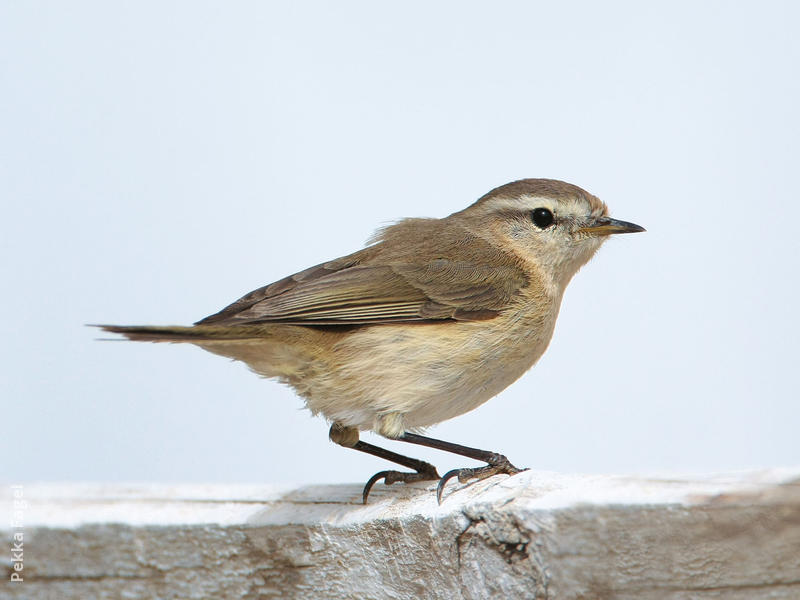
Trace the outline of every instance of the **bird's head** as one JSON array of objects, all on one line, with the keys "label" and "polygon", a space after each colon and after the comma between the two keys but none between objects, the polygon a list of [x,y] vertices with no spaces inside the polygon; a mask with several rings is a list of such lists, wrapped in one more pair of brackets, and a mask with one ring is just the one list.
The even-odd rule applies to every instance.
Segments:
[{"label": "bird's head", "polygon": [[554,281],[565,286],[577,270],[589,260],[610,234],[644,232],[642,226],[608,217],[608,207],[595,196],[576,186],[562,181],[546,179],[525,179],[501,186],[491,191],[467,208],[450,216],[459,220],[473,232],[477,233],[508,252],[512,252],[527,263],[536,265]]}]

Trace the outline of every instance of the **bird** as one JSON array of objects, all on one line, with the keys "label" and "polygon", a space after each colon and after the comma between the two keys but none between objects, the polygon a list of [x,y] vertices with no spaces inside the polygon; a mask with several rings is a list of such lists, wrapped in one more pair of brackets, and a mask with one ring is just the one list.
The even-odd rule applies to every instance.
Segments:
[{"label": "bird", "polygon": [[[501,454],[422,435],[431,426],[473,410],[509,386],[533,366],[549,346],[566,286],[610,235],[646,231],[640,225],[611,218],[606,203],[579,187],[556,179],[520,179],[495,188],[464,209],[442,218],[407,218],[378,230],[363,249],[306,269],[248,293],[226,307],[190,326],[141,326],[95,325],[135,341],[191,343],[212,353],[244,362],[253,372],[289,385],[305,402],[308,410],[330,421],[329,439],[334,443],[387,460],[410,470],[382,470],[368,479],[361,496],[365,504],[373,484],[437,480],[436,497],[440,504],[446,483],[456,477],[461,483],[522,471]],[[485,466],[453,469],[441,477],[434,465],[360,440],[361,431],[371,431],[389,439],[439,449],[482,462]]]}]

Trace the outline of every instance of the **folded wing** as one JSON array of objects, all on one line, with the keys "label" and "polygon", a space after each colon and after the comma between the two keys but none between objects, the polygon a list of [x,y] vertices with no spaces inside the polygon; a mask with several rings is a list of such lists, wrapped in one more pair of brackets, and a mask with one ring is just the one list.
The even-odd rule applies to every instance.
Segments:
[{"label": "folded wing", "polygon": [[363,264],[359,252],[342,259],[314,267],[254,291],[216,314],[201,320],[198,324],[240,325],[272,322],[308,325],[347,325],[450,320],[480,320],[492,318],[509,305],[514,296],[527,282],[524,273],[515,267],[477,265],[461,261],[436,259],[417,264],[400,263],[380,264]]}]

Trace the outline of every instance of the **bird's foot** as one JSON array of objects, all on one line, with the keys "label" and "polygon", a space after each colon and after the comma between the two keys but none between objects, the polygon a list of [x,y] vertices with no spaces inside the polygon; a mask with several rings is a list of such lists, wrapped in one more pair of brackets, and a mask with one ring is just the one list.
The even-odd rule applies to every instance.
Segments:
[{"label": "bird's foot", "polygon": [[482,467],[470,468],[462,468],[454,469],[446,473],[439,481],[436,492],[437,502],[441,505],[443,491],[446,484],[449,480],[457,477],[460,483],[466,483],[472,480],[480,481],[497,474],[504,474],[513,475],[529,469],[522,469],[515,467],[504,455],[494,454],[491,458],[488,465]]},{"label": "bird's foot", "polygon": [[437,480],[441,478],[434,466],[427,463],[422,462],[420,468],[415,472],[403,472],[392,470],[381,471],[372,476],[368,481],[363,489],[362,498],[363,503],[366,504],[368,496],[374,484],[383,478],[385,485],[390,485],[398,482],[407,483],[430,480]]}]

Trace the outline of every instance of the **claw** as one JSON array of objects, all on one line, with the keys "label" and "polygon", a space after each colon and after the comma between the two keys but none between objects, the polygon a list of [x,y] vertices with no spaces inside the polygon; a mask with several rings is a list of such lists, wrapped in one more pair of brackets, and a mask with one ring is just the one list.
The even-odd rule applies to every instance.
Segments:
[{"label": "claw", "polygon": [[458,476],[460,480],[460,473],[465,469],[453,469],[445,474],[440,480],[437,486],[436,493],[437,502],[440,506],[442,502],[442,496],[444,487],[448,481],[454,477]]},{"label": "claw", "polygon": [[369,493],[374,484],[381,479],[385,479],[386,477],[391,471],[380,471],[382,472],[375,473],[367,482],[363,490],[362,495],[362,503],[366,505]]},{"label": "claw", "polygon": [[431,464],[431,469],[426,471],[410,472],[403,472],[391,470],[382,471],[375,474],[369,479],[364,488],[362,494],[362,502],[366,505],[368,496],[375,483],[383,479],[386,485],[390,485],[397,482],[409,483],[419,481],[440,479],[437,471]]},{"label": "claw", "polygon": [[506,457],[499,456],[496,464],[490,464],[483,467],[454,469],[446,473],[439,481],[436,492],[437,501],[441,506],[443,491],[446,483],[453,478],[457,477],[460,483],[466,483],[472,479],[481,480],[497,474],[504,474],[513,475],[528,469],[520,469],[511,464]]}]

